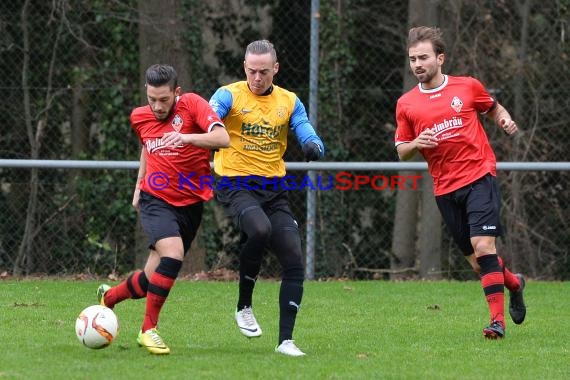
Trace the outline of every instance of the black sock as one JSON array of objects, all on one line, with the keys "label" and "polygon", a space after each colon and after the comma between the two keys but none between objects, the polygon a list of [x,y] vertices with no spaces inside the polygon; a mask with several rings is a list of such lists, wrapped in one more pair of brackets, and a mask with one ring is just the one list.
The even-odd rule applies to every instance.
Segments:
[{"label": "black sock", "polygon": [[292,339],[293,331],[295,324],[297,313],[300,307],[303,293],[303,280],[283,280],[281,284],[279,299],[280,309],[279,336],[278,344],[286,340]]},{"label": "black sock", "polygon": [[239,296],[237,306],[237,310],[239,311],[246,307],[252,307],[252,298],[253,290],[257,279],[245,275],[241,275],[239,283]]}]

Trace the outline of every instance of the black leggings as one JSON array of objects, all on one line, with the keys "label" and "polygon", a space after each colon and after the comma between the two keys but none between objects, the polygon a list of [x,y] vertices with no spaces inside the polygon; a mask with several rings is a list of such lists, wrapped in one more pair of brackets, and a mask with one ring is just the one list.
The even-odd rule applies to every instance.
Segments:
[{"label": "black leggings", "polygon": [[259,206],[251,206],[243,211],[238,221],[242,236],[242,242],[240,255],[241,269],[242,273],[255,279],[259,272],[264,252],[268,248],[275,253],[281,266],[283,280],[304,281],[304,269],[302,255],[301,241],[297,223],[290,214],[282,210],[277,210],[268,216]]}]

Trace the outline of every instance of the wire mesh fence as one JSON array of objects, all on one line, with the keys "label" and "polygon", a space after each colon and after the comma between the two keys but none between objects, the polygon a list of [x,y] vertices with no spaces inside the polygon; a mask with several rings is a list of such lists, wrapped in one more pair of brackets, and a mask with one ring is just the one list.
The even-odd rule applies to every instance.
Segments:
[{"label": "wire mesh fence", "polygon": [[[3,117],[0,121],[2,144],[0,158],[11,159],[137,160],[140,147],[127,119],[132,108],[143,103],[141,73],[150,63],[163,62],[176,64],[184,90],[196,92],[207,99],[219,85],[242,79],[243,48],[252,39],[269,38],[276,45],[281,68],[275,83],[296,92],[308,107],[309,81],[310,20],[317,16],[319,21],[319,95],[317,128],[327,147],[326,161],[396,161],[393,143],[395,102],[410,86],[405,47],[408,25],[423,23],[442,27],[447,44],[445,71],[451,74],[476,76],[511,113],[523,130],[517,139],[506,139],[492,124],[485,127],[499,161],[566,161],[565,142],[570,136],[570,125],[565,115],[570,106],[568,0],[529,1],[385,1],[343,0],[321,1],[319,14],[312,14],[310,1],[170,0],[159,2],[104,0],[86,2],[75,0],[25,1],[0,3],[0,67]],[[4,216],[0,222],[0,272],[25,274],[126,273],[135,268],[146,254],[135,212],[129,207],[136,175],[133,170],[84,170],[0,168],[0,209]],[[321,277],[389,278],[394,272],[392,266],[397,189],[376,190],[366,185],[361,190],[317,190],[315,275]],[[503,222],[507,231],[498,248],[512,267],[536,278],[569,278],[569,171],[500,171],[498,176],[503,196]],[[236,269],[239,236],[214,202],[209,202],[187,271]],[[439,272],[445,278],[471,278],[471,272],[439,221],[426,220],[419,205],[416,229],[442,229]],[[306,226],[306,191],[291,191],[290,199],[303,233]],[[408,276],[420,276],[421,257],[418,236],[409,236],[417,255]],[[290,139],[286,161],[300,161],[302,157],[296,140]],[[275,277],[280,269],[268,254],[262,274]],[[360,171],[351,175],[390,176],[394,172]],[[338,171],[320,171],[321,177],[338,176]],[[423,191],[417,190],[420,205]]]}]

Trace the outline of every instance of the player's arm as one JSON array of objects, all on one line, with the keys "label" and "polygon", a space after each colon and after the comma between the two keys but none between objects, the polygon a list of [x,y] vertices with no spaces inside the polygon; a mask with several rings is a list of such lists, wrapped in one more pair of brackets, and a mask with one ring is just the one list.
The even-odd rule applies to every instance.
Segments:
[{"label": "player's arm", "polygon": [[230,142],[229,137],[224,125],[220,122],[216,122],[212,124],[207,133],[196,133],[184,134],[177,132],[170,132],[163,134],[162,141],[165,146],[176,147],[183,145],[191,144],[203,148],[211,150],[228,147]]},{"label": "player's arm", "polygon": [[290,121],[291,130],[293,130],[302,148],[306,161],[315,161],[324,157],[325,148],[323,143],[319,136],[316,133],[308,118],[305,108],[303,104],[297,96],[294,107]]},{"label": "player's arm", "polygon": [[233,97],[231,92],[227,88],[221,87],[213,94],[209,101],[209,103],[212,108],[222,120],[228,115],[231,109],[233,102]]},{"label": "player's arm", "polygon": [[144,149],[144,145],[141,149],[137,179],[133,196],[132,205],[135,209],[139,209],[140,190],[140,186],[145,177],[146,171],[146,159]]},{"label": "player's arm", "polygon": [[418,150],[427,149],[432,149],[438,146],[437,140],[434,133],[431,129],[428,128],[423,131],[420,134],[417,138],[412,141],[408,142],[400,142],[396,147],[397,152],[400,160],[405,161],[412,159]]},{"label": "player's arm", "polygon": [[220,123],[215,123],[210,129],[209,133],[193,134],[182,134],[182,144],[190,144],[207,149],[212,150],[222,148],[228,148],[230,141],[229,136],[224,125]]},{"label": "player's arm", "polygon": [[496,102],[490,111],[484,114],[492,120],[493,120],[496,125],[503,129],[506,134],[511,135],[518,131],[518,127],[515,121],[512,120],[511,116],[507,110],[500,104]]},{"label": "player's arm", "polygon": [[407,161],[413,158],[417,152],[417,148],[414,142],[414,141],[410,142],[405,142],[399,143],[396,147],[399,159],[402,161]]},{"label": "player's arm", "polygon": [[396,108],[396,121],[397,125],[395,137],[395,145],[398,156],[401,161],[407,161],[412,159],[419,150],[426,149],[431,149],[437,147],[437,140],[434,132],[429,128],[425,128],[417,137],[413,124],[409,119],[406,112],[407,107],[405,102],[400,99],[397,103]]},{"label": "player's arm", "polygon": [[195,133],[183,134],[176,132],[171,132],[165,133],[162,139],[164,146],[175,146],[190,144],[203,148],[211,150],[228,147],[230,142],[229,136],[222,121],[211,105],[207,101],[201,97],[196,95],[192,99],[193,118],[196,123],[205,133]]}]

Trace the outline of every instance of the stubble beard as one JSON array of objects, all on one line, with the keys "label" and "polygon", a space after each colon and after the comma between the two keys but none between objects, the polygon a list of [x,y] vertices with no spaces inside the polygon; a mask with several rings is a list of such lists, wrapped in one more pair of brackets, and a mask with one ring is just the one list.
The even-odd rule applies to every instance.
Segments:
[{"label": "stubble beard", "polygon": [[153,111],[153,113],[157,121],[165,121],[172,115],[174,106],[173,104],[168,111],[168,112],[165,113],[160,115]]},{"label": "stubble beard", "polygon": [[420,83],[428,83],[432,81],[435,76],[436,73],[431,73],[428,71],[424,71],[423,73],[419,74],[414,73],[417,79]]}]

